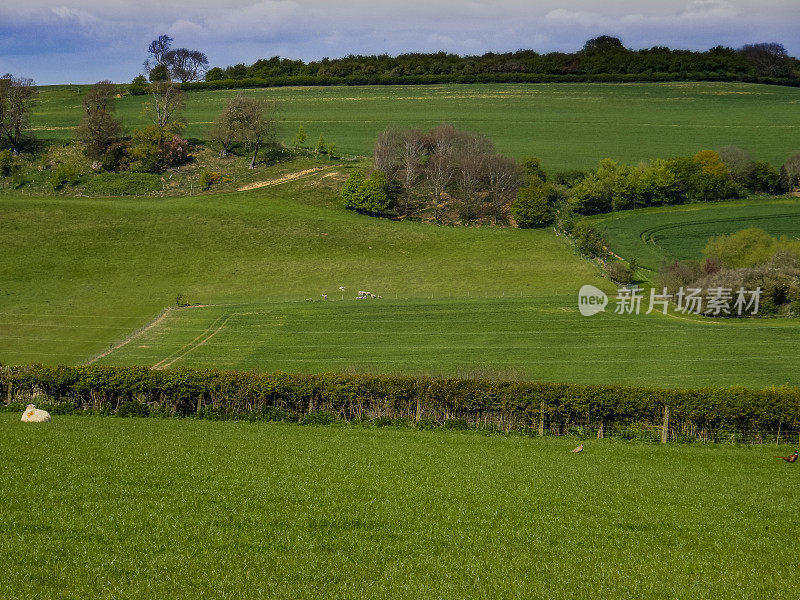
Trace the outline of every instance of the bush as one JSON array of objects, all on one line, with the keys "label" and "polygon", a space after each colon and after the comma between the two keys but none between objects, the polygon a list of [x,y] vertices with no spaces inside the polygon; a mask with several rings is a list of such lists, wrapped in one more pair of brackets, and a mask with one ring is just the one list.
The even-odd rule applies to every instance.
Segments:
[{"label": "bush", "polygon": [[213,185],[220,183],[227,183],[233,180],[229,177],[216,172],[204,171],[201,176],[201,186],[202,190],[207,190]]},{"label": "bush", "polygon": [[553,223],[555,218],[555,212],[549,201],[548,185],[540,183],[532,183],[519,189],[510,209],[511,214],[520,228],[538,228],[545,227]]},{"label": "bush", "polygon": [[616,283],[624,285],[628,285],[634,282],[633,275],[628,267],[619,262],[610,262],[605,265],[605,269],[610,279]]},{"label": "bush", "polygon": [[120,404],[116,411],[116,416],[121,417],[148,417],[150,413],[149,407],[144,403],[132,400],[130,400]]},{"label": "bush", "polygon": [[563,185],[571,188],[585,178],[586,174],[583,170],[572,169],[558,172],[555,177],[555,182],[560,185]]},{"label": "bush", "polygon": [[18,172],[19,168],[14,156],[10,149],[6,149],[1,151],[0,152],[0,176],[7,177],[13,175]]},{"label": "bush", "polygon": [[546,419],[564,423],[603,422],[609,430],[643,422],[660,422],[665,404],[669,406],[674,424],[693,424],[713,434],[715,430],[749,432],[776,428],[782,424],[785,430],[800,428],[800,387],[783,387],[760,390],[741,388],[658,389],[623,386],[586,385],[471,379],[441,379],[397,376],[268,374],[262,373],[192,369],[153,370],[143,367],[74,366],[11,366],[0,371],[0,389],[12,388],[21,400],[36,387],[42,390],[53,404],[103,414],[144,415],[146,404],[150,416],[179,416],[194,415],[211,418],[300,420],[304,425],[328,424],[370,413],[405,419],[421,410],[424,417],[415,426],[420,429],[444,427],[461,429],[482,423],[488,413],[509,415],[528,431],[537,422],[543,405]]},{"label": "bush", "polygon": [[138,75],[133,79],[131,83],[128,87],[128,93],[131,95],[145,95],[149,93],[149,84],[146,78],[142,75]]},{"label": "bush", "polygon": [[49,182],[54,190],[61,190],[66,184],[74,185],[78,183],[80,176],[73,166],[66,163],[63,163],[56,166],[56,168],[50,173]]},{"label": "bush", "polygon": [[782,193],[788,190],[788,183],[783,182],[780,172],[768,162],[764,161],[757,161],[754,166],[751,181],[751,188],[753,191],[773,194]]},{"label": "bush", "polygon": [[341,195],[343,204],[345,208],[369,214],[380,214],[391,206],[391,199],[388,193],[389,182],[381,171],[376,170],[371,173],[370,178],[366,178],[362,170],[354,170],[343,186]]},{"label": "bush", "polygon": [[163,163],[168,166],[179,166],[187,161],[189,154],[189,141],[178,135],[173,135],[169,140],[165,141],[162,148]]},{"label": "bush", "polygon": [[104,172],[113,172],[126,168],[129,162],[130,143],[126,141],[118,141],[109,145],[101,159],[101,166]]},{"label": "bush", "polygon": [[543,182],[547,182],[547,177],[546,172],[542,169],[539,158],[534,157],[523,160],[522,166],[525,176],[526,183],[531,183],[537,180]]},{"label": "bush", "polygon": [[703,251],[704,256],[717,258],[727,268],[739,268],[752,267],[764,264],[772,258],[778,251],[780,247],[779,241],[763,230],[758,228],[748,228],[729,235],[719,235],[710,239]]},{"label": "bush", "polygon": [[162,189],[162,182],[158,175],[147,173],[102,173],[90,178],[85,186],[88,193],[101,196],[140,196],[147,195]]},{"label": "bush", "polygon": [[590,223],[586,221],[581,221],[575,225],[572,231],[572,237],[579,251],[585,255],[592,258],[604,258],[608,256],[607,241],[601,233]]}]

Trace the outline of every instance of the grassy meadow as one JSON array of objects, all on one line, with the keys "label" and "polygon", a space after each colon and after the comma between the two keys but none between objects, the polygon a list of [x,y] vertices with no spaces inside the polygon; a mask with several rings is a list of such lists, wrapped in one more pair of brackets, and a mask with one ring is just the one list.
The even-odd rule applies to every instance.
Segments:
[{"label": "grassy meadow", "polygon": [[626,211],[592,217],[606,236],[614,252],[626,258],[637,257],[645,268],[656,270],[668,259],[698,259],[711,236],[734,233],[743,229],[754,227],[760,228],[775,236],[800,237],[800,198],[751,197],[741,201],[713,203],[700,203],[664,208],[649,208]]},{"label": "grassy meadow", "polygon": [[800,595],[796,563],[800,520],[794,507],[800,471],[771,457],[789,447],[651,445],[610,440],[587,440],[584,454],[569,453],[576,440],[341,426],[312,427],[284,424],[60,416],[51,426],[35,427],[19,423],[17,414],[0,413],[0,502],[5,508],[0,513],[0,597],[18,600],[89,598],[101,599],[220,598],[591,598],[784,599]]},{"label": "grassy meadow", "polygon": [[[45,362],[201,366],[309,372],[340,371],[476,375],[594,383],[629,383],[674,386],[799,384],[792,360],[799,352],[796,321],[781,319],[717,322],[660,315],[623,317],[608,313],[586,320],[577,314],[576,298],[579,287],[591,283],[613,294],[615,286],[552,230],[523,230],[500,227],[451,227],[362,216],[343,210],[337,197],[343,180],[370,150],[376,132],[391,126],[429,127],[445,120],[490,135],[500,150],[518,157],[540,155],[546,168],[589,167],[605,156],[632,162],[736,143],[777,164],[794,151],[799,125],[794,115],[800,89],[729,83],[656,84],[465,85],[259,89],[250,92],[281,104],[282,134],[287,144],[301,122],[312,145],[320,132],[353,162],[306,156],[249,171],[243,159],[212,159],[210,148],[200,149],[196,164],[141,182],[141,194],[115,198],[120,182],[95,177],[63,192],[46,193],[46,169],[19,191],[0,191],[4,253],[0,260],[0,361],[7,363]],[[750,198],[746,201],[630,211],[597,218],[616,253],[655,269],[666,257],[697,257],[710,236],[758,224],[774,234],[798,235],[798,200]],[[38,136],[56,142],[67,139],[80,114],[80,86],[44,87],[33,119]],[[186,113],[189,137],[201,138],[232,91],[189,92]],[[234,182],[197,196],[197,169],[213,168],[233,175]],[[123,96],[117,105],[128,127],[141,126],[143,97]],[[291,173],[306,173],[299,180],[238,192],[242,184],[270,181]],[[159,314],[180,296],[197,307]],[[370,290],[383,300],[355,302],[357,290]]]},{"label": "grassy meadow", "polygon": [[[675,83],[589,84],[490,84],[415,86],[273,88],[248,90],[240,92],[273,100],[281,107],[281,138],[289,144],[302,123],[308,136],[307,146],[313,147],[320,135],[336,144],[338,152],[353,155],[370,155],[376,134],[389,127],[429,128],[444,122],[486,134],[493,139],[499,151],[515,157],[539,156],[548,172],[571,168],[585,169],[595,166],[600,159],[611,158],[631,163],[733,145],[748,149],[756,158],[780,166],[789,155],[800,151],[800,121],[797,114],[800,89],[739,83]],[[80,118],[80,103],[87,86],[53,86],[44,88],[32,123],[42,138],[67,139]],[[240,91],[198,91],[187,94],[187,136],[205,139],[207,130],[228,99]],[[123,96],[118,102],[118,112],[128,127],[142,126],[144,96]]]}]

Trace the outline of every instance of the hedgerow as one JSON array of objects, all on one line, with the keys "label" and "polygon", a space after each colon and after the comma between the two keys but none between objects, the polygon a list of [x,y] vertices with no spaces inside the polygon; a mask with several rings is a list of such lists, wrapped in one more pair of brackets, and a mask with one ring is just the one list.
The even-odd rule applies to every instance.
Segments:
[{"label": "hedgerow", "polygon": [[794,431],[800,429],[800,387],[778,387],[758,390],[740,387],[721,388],[663,389],[612,385],[596,385],[468,379],[441,379],[426,377],[325,374],[311,375],[183,368],[168,370],[154,370],[144,367],[26,365],[0,368],[0,388],[6,404],[14,407],[33,399],[39,405],[56,407],[60,413],[90,411],[102,414],[180,416],[196,416],[214,419],[260,419],[323,423],[335,419],[358,420],[368,416],[428,423],[463,423],[509,429],[530,429],[568,431],[572,425],[600,429],[640,424],[661,426],[665,407],[669,407],[671,437],[688,433],[707,439],[737,433],[751,438],[763,432]]}]

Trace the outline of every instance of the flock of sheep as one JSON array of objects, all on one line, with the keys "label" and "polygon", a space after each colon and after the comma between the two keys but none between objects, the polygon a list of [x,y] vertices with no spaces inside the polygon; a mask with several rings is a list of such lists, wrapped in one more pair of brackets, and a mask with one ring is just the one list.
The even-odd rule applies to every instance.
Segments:
[{"label": "flock of sheep", "polygon": [[[359,291],[355,298],[356,300],[375,299],[382,299],[382,296],[373,293],[368,291]],[[329,296],[325,293],[321,294],[323,301],[327,301]],[[305,301],[308,302],[314,302],[313,298],[306,298]],[[345,291],[345,287],[340,285],[339,290],[343,292]]]}]

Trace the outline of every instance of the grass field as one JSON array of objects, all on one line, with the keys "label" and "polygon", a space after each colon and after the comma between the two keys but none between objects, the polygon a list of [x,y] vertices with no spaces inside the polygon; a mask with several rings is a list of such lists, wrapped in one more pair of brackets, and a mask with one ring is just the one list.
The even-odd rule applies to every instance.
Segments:
[{"label": "grass field", "polygon": [[[281,136],[289,144],[301,123],[309,136],[307,144],[313,146],[321,133],[329,143],[335,142],[340,153],[369,155],[377,133],[389,127],[430,127],[445,121],[490,135],[500,151],[516,157],[539,156],[549,172],[570,168],[590,168],[606,157],[633,163],[647,159],[694,153],[702,149],[738,145],[751,151],[757,158],[780,166],[791,153],[800,152],[800,120],[797,113],[800,88],[731,83],[595,84],[514,84],[360,87],[280,88],[249,90],[244,93],[275,100],[281,107]],[[50,138],[67,139],[80,117],[80,101],[86,87],[53,86],[44,89],[33,121],[39,136]],[[187,135],[205,139],[209,125],[235,91],[190,92],[186,111]],[[126,96],[118,101],[119,113],[128,127],[143,125],[142,104],[147,98]]]},{"label": "grass field", "polygon": [[195,366],[268,371],[397,373],[592,383],[619,383],[649,386],[682,387],[741,384],[757,388],[780,384],[800,385],[800,378],[792,358],[800,353],[797,323],[790,320],[713,322],[671,316],[617,315],[610,312],[587,319],[578,313],[575,294],[518,299],[383,300],[374,302],[278,303],[198,308],[170,312],[162,323],[101,359],[101,364],[142,364],[162,367]]},{"label": "grass field", "polygon": [[90,598],[100,599],[199,598],[588,598],[786,599],[800,596],[796,562],[800,521],[795,507],[800,470],[771,457],[789,448],[726,446],[663,446],[607,440],[586,442],[584,454],[569,453],[576,440],[337,426],[319,427],[182,420],[59,417],[48,427],[19,424],[17,414],[1,414],[0,519],[0,597],[18,600]]},{"label": "grass field", "polygon": [[732,233],[746,228],[757,227],[765,230],[773,235],[800,238],[800,198],[771,198],[767,197],[733,202],[690,204],[676,207],[639,209],[595,217],[596,222],[607,238],[614,252],[626,258],[637,257],[645,267],[656,270],[666,259],[696,259],[702,257],[702,251],[711,236]]},{"label": "grass field", "polygon": [[0,196],[5,251],[0,262],[0,362],[82,362],[146,323],[183,293],[190,302],[213,304],[301,301],[309,297],[319,300],[345,286],[350,299],[362,288],[387,297],[410,298],[568,294],[587,282],[603,285],[597,270],[574,254],[568,242],[550,232],[495,228],[444,227],[359,216],[341,208],[336,198],[339,182],[320,174],[294,182],[250,192],[197,197],[101,199]]}]

